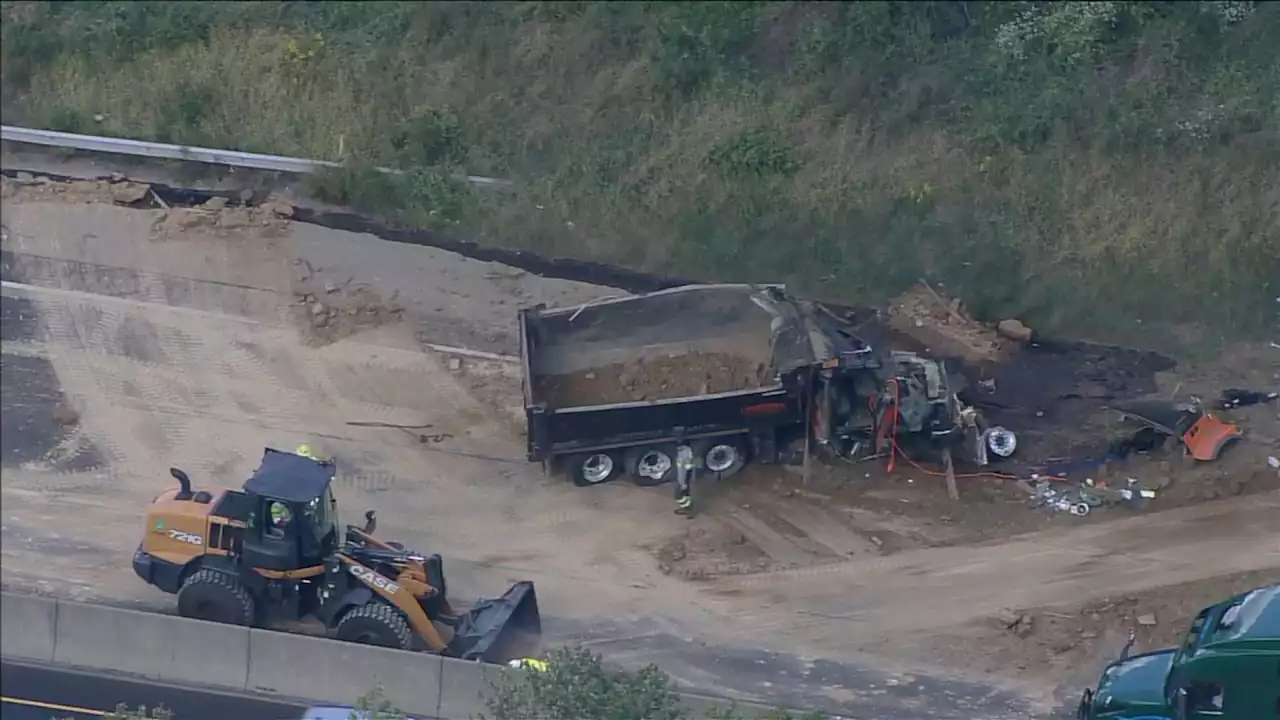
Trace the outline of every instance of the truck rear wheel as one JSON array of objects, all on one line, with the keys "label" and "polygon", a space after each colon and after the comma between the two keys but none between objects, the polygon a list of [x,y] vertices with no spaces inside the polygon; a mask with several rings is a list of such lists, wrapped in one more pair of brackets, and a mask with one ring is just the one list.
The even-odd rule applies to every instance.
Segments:
[{"label": "truck rear wheel", "polygon": [[573,456],[568,459],[567,465],[574,484],[580,487],[592,486],[606,483],[616,479],[622,474],[622,464],[613,453],[600,451],[592,453],[585,453]]},{"label": "truck rear wheel", "polygon": [[628,451],[625,457],[625,468],[634,483],[639,486],[657,486],[673,481],[676,475],[675,460],[676,447],[667,445],[656,445],[636,448]]},{"label": "truck rear wheel", "polygon": [[401,613],[385,602],[371,602],[352,609],[345,614],[339,622],[336,629],[336,638],[345,641],[395,649],[407,650],[412,648],[413,634],[407,622]]},{"label": "truck rear wheel", "polygon": [[735,475],[745,467],[747,460],[745,445],[740,440],[733,438],[714,438],[701,443],[696,450],[701,460],[701,467],[709,474],[719,479],[726,479]]},{"label": "truck rear wheel", "polygon": [[187,578],[178,592],[178,612],[184,617],[228,624],[246,626],[252,625],[256,614],[255,602],[248,590],[236,577],[227,573],[209,569],[199,569]]}]

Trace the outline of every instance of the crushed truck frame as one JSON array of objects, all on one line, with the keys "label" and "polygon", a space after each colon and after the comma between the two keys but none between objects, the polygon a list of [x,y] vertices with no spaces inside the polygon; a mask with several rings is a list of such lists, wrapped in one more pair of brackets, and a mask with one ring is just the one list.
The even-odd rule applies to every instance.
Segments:
[{"label": "crushed truck frame", "polygon": [[[982,451],[980,417],[956,398],[945,364],[909,353],[876,351],[856,335],[854,326],[820,304],[791,298],[783,285],[718,284],[685,286],[641,295],[605,299],[583,305],[552,309],[540,305],[518,313],[529,461],[541,462],[549,472],[564,469],[578,486],[598,485],[627,475],[639,485],[658,485],[674,479],[676,446],[688,443],[702,472],[726,479],[749,463],[790,463],[802,460],[807,437],[823,452],[849,457],[893,450],[899,442],[948,449],[968,439]],[[627,382],[659,363],[670,373],[626,398]],[[601,382],[616,377],[622,389],[599,392]],[[574,382],[588,391],[560,392]],[[727,382],[720,374],[738,373]]]}]

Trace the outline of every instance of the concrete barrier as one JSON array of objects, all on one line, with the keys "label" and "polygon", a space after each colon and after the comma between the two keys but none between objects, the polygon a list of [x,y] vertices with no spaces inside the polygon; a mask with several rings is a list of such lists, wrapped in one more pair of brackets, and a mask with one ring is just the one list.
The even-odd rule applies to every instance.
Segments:
[{"label": "concrete barrier", "polygon": [[256,629],[250,631],[246,690],[274,693],[292,697],[309,698],[342,705],[352,705],[376,685],[381,685],[386,699],[402,710],[419,716],[434,717],[440,694],[440,682],[443,658],[437,655],[386,649],[321,638]]},{"label": "concrete barrier", "polygon": [[[351,706],[379,684],[387,701],[418,718],[462,719],[486,712],[485,701],[495,680],[510,669],[427,654],[385,649],[303,635],[223,625],[171,616],[5,592],[0,599],[0,653],[6,658],[56,664],[112,673],[122,673],[165,682],[221,688],[229,691],[279,695],[292,700],[301,699]],[[712,708],[725,708],[728,702],[707,696],[685,695],[685,702],[696,718]]]},{"label": "concrete barrier", "polygon": [[[249,630],[245,628],[138,611],[59,601],[53,663],[110,670],[170,681],[245,689],[249,656]],[[295,667],[304,667],[300,659]]]},{"label": "concrete barrier", "polygon": [[57,602],[53,599],[5,592],[0,595],[0,656],[48,662],[53,662],[58,609]]},{"label": "concrete barrier", "polygon": [[490,694],[492,684],[501,674],[509,671],[503,667],[459,660],[451,658],[443,658],[440,686],[440,697],[437,715],[441,718],[470,718],[486,711],[485,700]]}]

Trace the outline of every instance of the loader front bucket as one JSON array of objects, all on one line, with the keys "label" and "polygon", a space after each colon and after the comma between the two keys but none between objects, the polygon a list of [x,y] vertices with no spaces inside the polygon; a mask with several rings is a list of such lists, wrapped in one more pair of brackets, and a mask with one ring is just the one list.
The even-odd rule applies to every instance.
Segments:
[{"label": "loader front bucket", "polygon": [[538,655],[541,642],[541,621],[534,585],[529,580],[514,583],[501,597],[480,600],[459,620],[453,640],[449,643],[448,654],[455,657],[498,664],[504,664],[511,660]]}]

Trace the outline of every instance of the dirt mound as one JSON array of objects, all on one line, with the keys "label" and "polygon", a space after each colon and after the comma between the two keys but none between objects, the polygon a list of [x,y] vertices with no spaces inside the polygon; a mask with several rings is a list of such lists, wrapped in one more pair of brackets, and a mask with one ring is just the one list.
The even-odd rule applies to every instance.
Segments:
[{"label": "dirt mound", "polygon": [[60,201],[85,203],[103,202],[127,205],[142,201],[150,194],[149,184],[113,179],[61,181],[20,171],[13,177],[4,176],[0,183],[0,193],[6,201],[15,202],[56,199]]},{"label": "dirt mound", "polygon": [[296,262],[303,269],[295,279],[293,315],[309,346],[318,346],[328,344],[362,331],[398,322],[403,318],[404,307],[397,302],[397,293],[386,299],[364,284],[354,284],[349,280],[343,284],[327,283],[321,284],[314,280],[314,270],[302,259]]},{"label": "dirt mound", "polygon": [[540,394],[555,407],[570,407],[678,398],[711,393],[720,393],[769,386],[773,381],[773,373],[766,365],[741,357],[719,353],[692,352],[684,355],[613,364],[587,371],[567,375],[547,376],[540,380]]},{"label": "dirt mound", "polygon": [[983,324],[969,317],[959,299],[946,300],[923,285],[919,285],[894,299],[889,305],[888,314],[892,328],[924,344],[932,355],[959,357],[973,363],[996,362],[1008,358],[1017,344],[1001,337],[995,328]]},{"label": "dirt mound", "polygon": [[215,197],[200,206],[188,208],[175,208],[168,210],[157,219],[153,227],[153,239],[160,240],[176,237],[195,228],[219,236],[247,233],[255,233],[266,236],[280,236],[287,230],[288,220],[293,214],[292,205],[278,201],[272,201],[253,207],[228,205],[228,201],[221,197]]},{"label": "dirt mound", "polygon": [[782,566],[740,532],[725,532],[712,518],[696,518],[693,525],[683,533],[649,550],[658,562],[659,570],[665,574],[692,581],[712,579],[719,576],[752,574],[778,569]]}]

